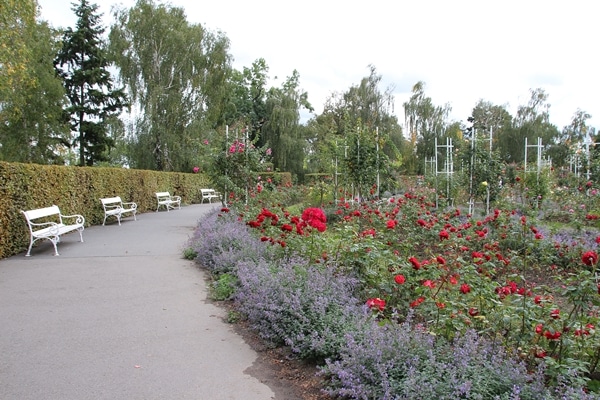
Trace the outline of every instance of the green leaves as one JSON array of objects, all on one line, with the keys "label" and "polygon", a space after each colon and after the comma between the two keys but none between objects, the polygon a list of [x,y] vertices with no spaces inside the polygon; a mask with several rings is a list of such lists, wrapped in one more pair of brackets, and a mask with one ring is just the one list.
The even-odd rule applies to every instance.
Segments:
[{"label": "green leaves", "polygon": [[189,171],[195,165],[202,146],[202,140],[221,123],[226,103],[231,57],[228,53],[229,41],[223,34],[210,32],[201,25],[188,23],[183,9],[162,4],[156,5],[153,1],[141,0],[131,9],[116,12],[117,22],[110,30],[110,50],[120,71],[120,78],[126,84],[135,107],[141,111],[134,127],[132,147],[136,148],[132,162],[135,167],[148,169]]},{"label": "green leaves", "polygon": [[56,71],[63,81],[70,104],[65,111],[70,115],[71,129],[78,132],[73,141],[73,145],[79,148],[79,165],[91,166],[98,162],[107,160],[107,153],[114,145],[114,141],[107,135],[106,120],[119,114],[126,105],[126,98],[123,89],[115,89],[108,69],[110,65],[102,36],[105,28],[99,25],[100,16],[96,13],[98,6],[90,3],[86,0],[81,0],[80,4],[73,9],[78,18],[75,30],[69,28],[64,32],[62,49],[58,52],[55,59]]}]

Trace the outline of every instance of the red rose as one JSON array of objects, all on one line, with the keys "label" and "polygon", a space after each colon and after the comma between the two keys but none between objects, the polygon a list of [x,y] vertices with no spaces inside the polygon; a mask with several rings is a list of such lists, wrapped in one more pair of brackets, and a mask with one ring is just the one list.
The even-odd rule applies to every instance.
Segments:
[{"label": "red rose", "polygon": [[536,334],[541,335],[543,331],[543,326],[542,324],[538,324],[537,326],[536,324],[535,330]]},{"label": "red rose", "polygon": [[423,282],[423,286],[428,287],[433,289],[434,287],[435,289],[435,284],[434,282],[430,280],[427,280]]},{"label": "red rose", "polygon": [[419,270],[421,268],[421,264],[415,257],[411,257],[410,256],[409,261],[413,266],[413,267],[415,270]]},{"label": "red rose", "polygon": [[547,354],[546,351],[542,350],[539,350],[535,352],[535,357],[538,358],[545,358]]},{"label": "red rose", "polygon": [[414,308],[421,304],[425,299],[424,297],[419,297],[414,301],[410,303],[410,307],[413,308]]},{"label": "red rose", "polygon": [[465,283],[460,286],[460,291],[464,294],[466,294],[470,292],[471,290],[470,286],[467,284]]},{"label": "red rose", "polygon": [[595,265],[598,261],[598,256],[596,252],[592,251],[586,251],[582,256],[582,262],[586,265],[590,266]]},{"label": "red rose", "polygon": [[367,300],[366,304],[370,309],[375,308],[381,311],[383,311],[385,307],[386,303],[385,300],[378,298],[371,298]]},{"label": "red rose", "polygon": [[560,338],[561,334],[558,330],[553,333],[549,331],[545,331],[544,334],[545,337],[549,340],[557,340]]},{"label": "red rose", "polygon": [[395,282],[400,285],[405,283],[406,280],[404,276],[402,275],[396,275],[394,279]]},{"label": "red rose", "polygon": [[316,228],[320,232],[324,232],[326,229],[326,217],[322,209],[318,208],[308,208],[303,211],[301,218],[310,226]]}]

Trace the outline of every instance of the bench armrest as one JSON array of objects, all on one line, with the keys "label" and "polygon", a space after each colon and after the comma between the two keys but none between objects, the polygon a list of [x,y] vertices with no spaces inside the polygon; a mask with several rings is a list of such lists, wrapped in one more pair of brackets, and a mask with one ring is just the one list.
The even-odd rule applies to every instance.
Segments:
[{"label": "bench armrest", "polygon": [[181,201],[181,197],[179,196],[171,196],[171,200],[177,201]]},{"label": "bench armrest", "polygon": [[128,206],[129,208],[136,209],[137,207],[137,203],[133,202],[122,202],[123,206]]},{"label": "bench armrest", "polygon": [[85,223],[85,219],[82,215],[78,214],[70,215],[62,215],[61,213],[61,218],[71,218],[75,219],[75,223],[83,225]]},{"label": "bench armrest", "polygon": [[[34,235],[38,232],[47,230],[45,236],[48,234],[52,236],[56,236],[59,232],[59,228],[60,224],[57,223],[52,221],[50,222],[36,223],[29,221],[30,230],[32,234],[33,235]],[[44,227],[46,228],[38,229],[34,229],[37,227]]]}]

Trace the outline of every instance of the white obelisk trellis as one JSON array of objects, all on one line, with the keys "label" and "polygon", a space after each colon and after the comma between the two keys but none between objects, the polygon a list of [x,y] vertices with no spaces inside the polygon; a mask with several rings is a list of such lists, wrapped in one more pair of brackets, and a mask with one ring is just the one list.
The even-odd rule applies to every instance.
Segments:
[{"label": "white obelisk trellis", "polygon": [[[446,138],[446,145],[438,145],[437,136],[435,139],[435,174],[436,196],[436,208],[439,208],[439,198],[438,175],[444,175],[446,184],[446,199],[447,205],[451,205],[451,181],[453,173],[453,146],[451,138]],[[438,158],[439,150],[445,151],[445,157],[441,171],[440,169],[439,156]]]}]

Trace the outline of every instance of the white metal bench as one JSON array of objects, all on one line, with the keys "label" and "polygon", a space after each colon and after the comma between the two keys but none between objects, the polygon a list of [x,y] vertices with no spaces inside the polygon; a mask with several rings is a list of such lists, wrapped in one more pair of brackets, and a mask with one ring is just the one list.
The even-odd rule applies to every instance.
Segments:
[{"label": "white metal bench", "polygon": [[157,200],[157,213],[162,205],[169,211],[176,207],[180,210],[181,200],[181,196],[171,196],[169,192],[157,192],[155,193]]},{"label": "white metal bench", "polygon": [[[62,215],[58,206],[54,205],[53,206],[44,208],[25,211],[20,210],[24,215],[26,219],[30,233],[30,244],[26,256],[30,256],[31,249],[34,243],[41,239],[46,239],[50,240],[54,247],[55,255],[58,256],[57,244],[60,240],[61,235],[77,230],[80,236],[80,241],[83,242],[82,233],[84,229],[85,220],[83,216],[78,214],[72,215]],[[39,220],[41,222],[33,222]]]},{"label": "white metal bench", "polygon": [[220,199],[220,195],[213,189],[200,189],[201,191],[202,198],[201,202],[203,204],[204,200],[208,200],[210,204],[211,203],[213,198],[218,199]]},{"label": "white metal bench", "polygon": [[119,225],[121,225],[121,219],[125,213],[126,214],[131,213],[136,221],[137,204],[134,202],[123,202],[121,198],[118,195],[117,197],[103,198],[100,199],[104,210],[104,216],[103,227],[108,217],[112,216],[116,217]]}]

